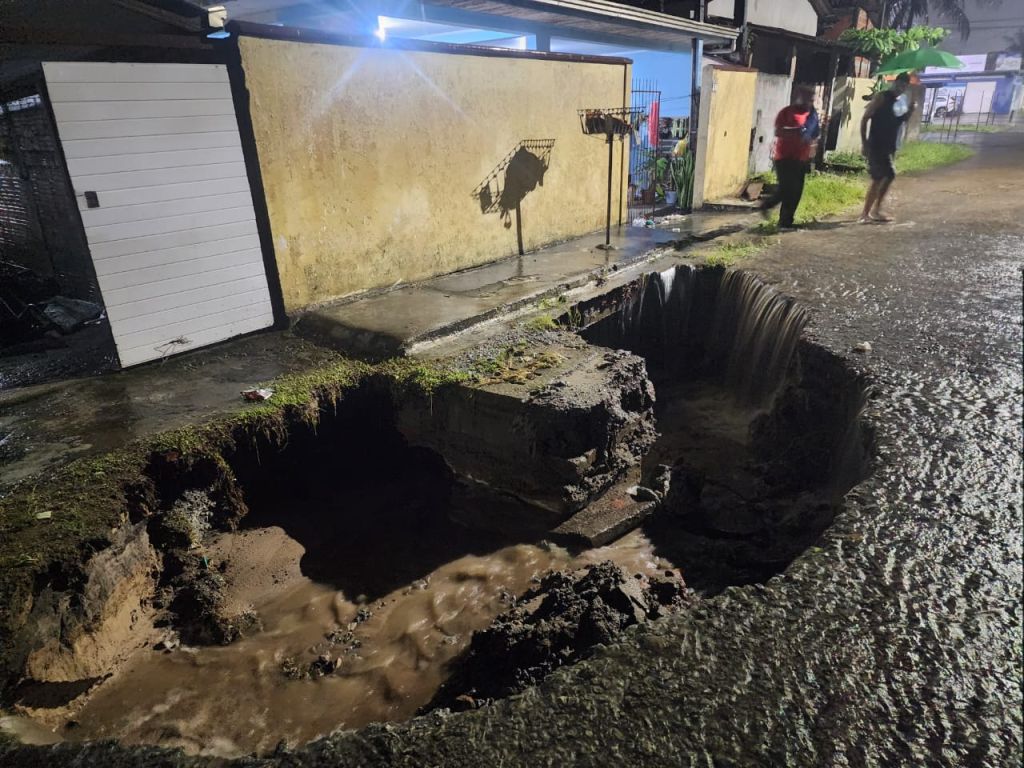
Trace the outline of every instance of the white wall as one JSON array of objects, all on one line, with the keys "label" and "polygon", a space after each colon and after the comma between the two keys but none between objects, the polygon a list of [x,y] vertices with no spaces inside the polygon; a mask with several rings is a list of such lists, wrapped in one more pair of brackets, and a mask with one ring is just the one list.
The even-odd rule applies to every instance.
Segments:
[{"label": "white wall", "polygon": [[[273,318],[252,200],[225,66],[219,64],[46,63],[42,66],[101,292],[122,366],[129,366],[271,326]],[[100,207],[87,207],[84,192],[95,191]]]},{"label": "white wall", "polygon": [[[817,34],[818,17],[809,0],[747,0],[747,21],[753,24],[787,30],[813,36]],[[734,0],[709,0],[707,7],[707,15],[731,19],[733,16]]]},{"label": "white wall", "polygon": [[971,82],[967,85],[964,99],[963,112],[966,114],[973,114],[990,111],[996,88],[996,83],[992,82]]},{"label": "white wall", "polygon": [[757,77],[753,117],[754,123],[754,140],[750,158],[750,173],[754,174],[772,170],[771,150],[774,142],[774,124],[778,112],[789,104],[791,99],[792,81],[788,75],[771,75],[758,72]]}]

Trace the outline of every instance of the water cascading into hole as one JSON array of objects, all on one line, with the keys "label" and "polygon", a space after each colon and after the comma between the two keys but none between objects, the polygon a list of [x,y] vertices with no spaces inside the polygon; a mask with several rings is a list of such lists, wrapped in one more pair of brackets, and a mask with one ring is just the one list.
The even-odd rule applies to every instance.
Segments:
[{"label": "water cascading into hole", "polygon": [[593,344],[629,350],[644,357],[655,376],[668,375],[675,379],[717,378],[723,382],[741,402],[761,406],[781,386],[807,318],[805,309],[745,272],[695,268],[684,265],[646,275],[628,295],[620,311],[583,329],[580,334]]},{"label": "water cascading into hole", "polygon": [[807,321],[806,312],[791,299],[781,296],[767,285],[744,272],[728,271],[722,276],[710,342],[719,346],[719,353],[727,357],[724,367],[725,381],[741,400],[760,405],[778,389],[786,374],[800,335]]},{"label": "water cascading into hole", "polygon": [[657,550],[681,566],[689,584],[711,594],[729,585],[761,581],[781,571],[830,524],[839,498],[863,473],[864,437],[857,425],[863,399],[856,385],[835,387],[846,380],[840,360],[828,353],[800,340],[808,319],[806,310],[747,272],[681,265],[664,271],[650,273],[623,291],[617,312],[598,302],[578,309],[585,322],[579,334],[591,343],[629,350],[644,357],[657,392],[656,415],[660,438],[644,461],[644,481],[657,488],[669,488],[663,513],[644,525]]}]

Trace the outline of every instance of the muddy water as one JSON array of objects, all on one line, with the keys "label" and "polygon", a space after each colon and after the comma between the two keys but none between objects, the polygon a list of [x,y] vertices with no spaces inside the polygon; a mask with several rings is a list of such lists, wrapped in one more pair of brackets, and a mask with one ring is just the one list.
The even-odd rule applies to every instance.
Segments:
[{"label": "muddy water", "polygon": [[[227,647],[182,648],[171,653],[143,650],[117,677],[102,685],[75,718],[79,725],[65,735],[74,740],[117,738],[125,743],[145,743],[181,747],[191,753],[230,756],[273,749],[282,740],[299,745],[340,727],[357,728],[373,721],[406,719],[430,699],[446,676],[445,665],[467,646],[473,631],[486,627],[507,605],[508,595],[524,593],[533,579],[552,569],[575,568],[610,558],[632,573],[662,571],[672,564],[653,555],[650,541],[638,531],[611,545],[573,557],[564,549],[548,545],[518,544],[479,554],[467,554],[434,569],[419,579],[371,600],[304,577],[299,566],[306,550],[280,527],[265,527],[219,537],[207,550],[212,563],[227,558],[226,580],[237,607],[254,606],[264,622],[264,631]],[[306,666],[324,653],[341,662],[335,673],[315,679],[288,679],[285,669]],[[462,529],[440,525],[450,537],[481,540]]]},{"label": "muddy water", "polygon": [[[467,647],[474,631],[485,628],[541,575],[611,559],[628,573],[656,574],[676,568],[697,591],[711,595],[730,585],[761,581],[783,569],[793,553],[769,562],[753,562],[750,551],[766,551],[759,538],[706,529],[663,515],[608,546],[575,553],[541,540],[471,530],[450,521],[453,508],[463,520],[487,501],[455,494],[435,456],[384,439],[361,455],[339,456],[325,434],[324,445],[307,461],[278,466],[279,480],[266,470],[249,488],[252,510],[243,531],[209,537],[200,553],[224,578],[228,614],[256,610],[264,629],[227,647],[179,647],[171,651],[143,648],[111,679],[96,688],[79,709],[44,718],[55,730],[22,724],[22,734],[35,740],[88,741],[115,738],[126,744],[152,744],[183,748],[187,753],[226,757],[271,751],[282,741],[295,747],[340,728],[359,728],[373,722],[406,720],[431,699],[448,675],[448,664]],[[740,403],[722,384],[706,381],[679,383],[669,379],[658,381],[658,422],[661,436],[645,460],[645,470],[683,460],[726,494],[757,495],[759,465],[749,449],[750,423],[761,407]],[[330,667],[323,676],[306,674],[326,662]]]}]

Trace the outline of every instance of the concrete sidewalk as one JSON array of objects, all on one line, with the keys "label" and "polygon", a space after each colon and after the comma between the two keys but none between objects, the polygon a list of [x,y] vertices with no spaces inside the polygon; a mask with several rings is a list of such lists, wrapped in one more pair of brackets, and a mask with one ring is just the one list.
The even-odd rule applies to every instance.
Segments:
[{"label": "concrete sidewalk", "polygon": [[589,283],[601,276],[714,237],[737,232],[757,221],[756,212],[699,212],[662,218],[654,229],[625,227],[612,232],[613,251],[596,247],[604,242],[603,230],[514,258],[510,258],[370,296],[359,296],[311,310],[298,318],[294,332],[353,356],[375,359],[414,353],[418,345],[441,338]]},{"label": "concrete sidewalk", "polygon": [[338,359],[338,354],[293,337],[290,333],[272,332],[247,337],[128,370],[93,377],[0,391],[0,497],[17,483],[35,477],[43,484],[54,469],[75,459],[114,450],[131,441],[237,412],[246,406],[239,391],[282,375],[307,370]]}]

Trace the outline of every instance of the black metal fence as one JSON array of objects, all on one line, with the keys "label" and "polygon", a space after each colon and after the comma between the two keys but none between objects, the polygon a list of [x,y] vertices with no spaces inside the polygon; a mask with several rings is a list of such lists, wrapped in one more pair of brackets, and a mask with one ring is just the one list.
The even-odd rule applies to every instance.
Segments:
[{"label": "black metal fence", "polygon": [[58,139],[47,107],[37,90],[0,94],[0,249],[0,259],[32,271],[41,277],[56,279],[64,296],[99,302],[99,293],[73,193],[70,187]]},{"label": "black metal fence", "polygon": [[656,191],[656,165],[658,154],[658,142],[650,143],[650,121],[657,123],[660,116],[661,93],[653,80],[638,80],[633,82],[631,105],[634,110],[644,110],[645,117],[640,123],[630,146],[629,178],[627,216],[627,223],[652,216],[657,208]]},{"label": "black metal fence", "polygon": [[632,91],[632,106],[634,110],[642,110],[645,116],[632,141],[630,151],[628,208],[628,223],[641,223],[656,214],[679,210],[688,210],[692,194],[693,147],[688,146],[685,154],[679,155],[673,154],[681,140],[689,139],[690,117],[679,118],[663,114],[662,92],[654,80],[635,80]]}]

